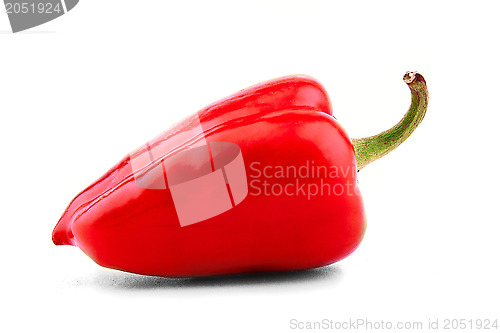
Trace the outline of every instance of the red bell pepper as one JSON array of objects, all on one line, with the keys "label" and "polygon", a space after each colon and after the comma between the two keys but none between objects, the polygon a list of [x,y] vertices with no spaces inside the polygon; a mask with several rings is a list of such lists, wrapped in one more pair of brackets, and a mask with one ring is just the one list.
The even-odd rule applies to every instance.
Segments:
[{"label": "red bell pepper", "polygon": [[409,72],[403,77],[412,92],[412,103],[403,120],[391,129],[373,137],[351,140],[332,115],[330,101],[324,88],[314,79],[302,76],[291,76],[260,84],[206,107],[127,156],[72,201],[55,227],[52,237],[56,245],[76,245],[101,266],[142,274],[174,277],[306,269],[327,265],[346,257],[358,247],[365,233],[365,214],[356,179],[357,173],[361,168],[395,148],[409,136],[424,117],[428,101],[426,82],[420,74]]}]

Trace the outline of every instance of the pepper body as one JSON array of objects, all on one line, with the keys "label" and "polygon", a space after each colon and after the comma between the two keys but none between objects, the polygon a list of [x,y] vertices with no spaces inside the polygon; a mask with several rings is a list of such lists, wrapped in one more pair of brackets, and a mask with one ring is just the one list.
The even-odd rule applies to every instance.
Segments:
[{"label": "pepper body", "polygon": [[[306,77],[287,77],[255,86],[209,106],[183,121],[125,158],[98,180],[75,198],[61,218],[53,233],[53,243],[76,245],[100,265],[141,274],[178,277],[236,273],[306,269],[326,265],[344,258],[358,246],[364,233],[365,219],[362,200],[357,190],[355,154],[350,139],[331,115],[330,101],[323,87],[316,80]],[[153,147],[167,145],[142,173],[147,174],[169,159],[193,147],[201,140],[205,140],[205,145],[227,142],[235,144],[241,151],[247,184],[247,194],[241,202],[220,214],[190,225],[181,226],[170,188],[144,188],[138,185],[133,163],[137,156],[143,156]],[[211,192],[200,188],[192,200],[210,200]],[[321,177],[313,177],[312,173],[320,167]],[[340,188],[352,191],[350,195],[339,193]],[[178,164],[186,164],[186,160],[180,160]]]}]

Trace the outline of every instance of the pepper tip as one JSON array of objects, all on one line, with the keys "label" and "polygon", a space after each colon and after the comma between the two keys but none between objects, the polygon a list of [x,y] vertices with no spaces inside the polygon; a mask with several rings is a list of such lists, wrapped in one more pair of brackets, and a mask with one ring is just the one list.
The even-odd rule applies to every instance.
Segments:
[{"label": "pepper tip", "polygon": [[56,245],[75,245],[74,238],[71,232],[71,230],[67,230],[66,226],[60,223],[58,223],[54,229],[52,233],[52,242]]}]

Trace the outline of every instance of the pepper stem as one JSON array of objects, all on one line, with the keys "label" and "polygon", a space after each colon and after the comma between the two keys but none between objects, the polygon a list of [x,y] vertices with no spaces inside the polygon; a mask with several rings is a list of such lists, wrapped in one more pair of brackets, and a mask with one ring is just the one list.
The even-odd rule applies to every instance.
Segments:
[{"label": "pepper stem", "polygon": [[355,151],[358,171],[370,163],[389,153],[397,147],[410,136],[424,118],[428,104],[428,93],[425,79],[418,72],[406,72],[403,78],[404,82],[408,84],[412,97],[409,109],[401,121],[391,128],[379,134],[370,137],[352,140]]}]

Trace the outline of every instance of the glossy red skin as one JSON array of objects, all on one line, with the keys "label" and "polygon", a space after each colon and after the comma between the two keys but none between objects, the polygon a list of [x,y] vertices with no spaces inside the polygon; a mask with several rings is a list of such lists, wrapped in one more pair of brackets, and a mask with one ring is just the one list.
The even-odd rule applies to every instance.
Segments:
[{"label": "glossy red skin", "polygon": [[[181,228],[169,189],[161,191],[139,188],[134,181],[129,155],[74,199],[61,218],[53,233],[53,243],[76,245],[101,266],[142,274],[174,277],[306,269],[330,264],[349,255],[361,242],[365,228],[365,218],[362,200],[357,188],[355,171],[334,178],[322,179],[333,185],[351,184],[353,192],[349,195],[317,195],[309,199],[302,195],[249,195],[237,206],[221,214],[199,223]],[[316,165],[333,166],[345,170],[356,170],[354,150],[346,133],[331,115],[330,101],[323,87],[314,79],[296,76],[270,81],[245,90],[209,106],[198,113],[207,142],[232,142],[239,146],[244,159],[247,176],[256,174],[250,167],[253,161],[265,166],[301,166],[312,160]],[[169,136],[190,125],[191,117],[154,140],[168,140]],[[284,184],[292,180],[279,178],[271,181]],[[319,179],[307,179],[307,183],[319,183]]]}]

